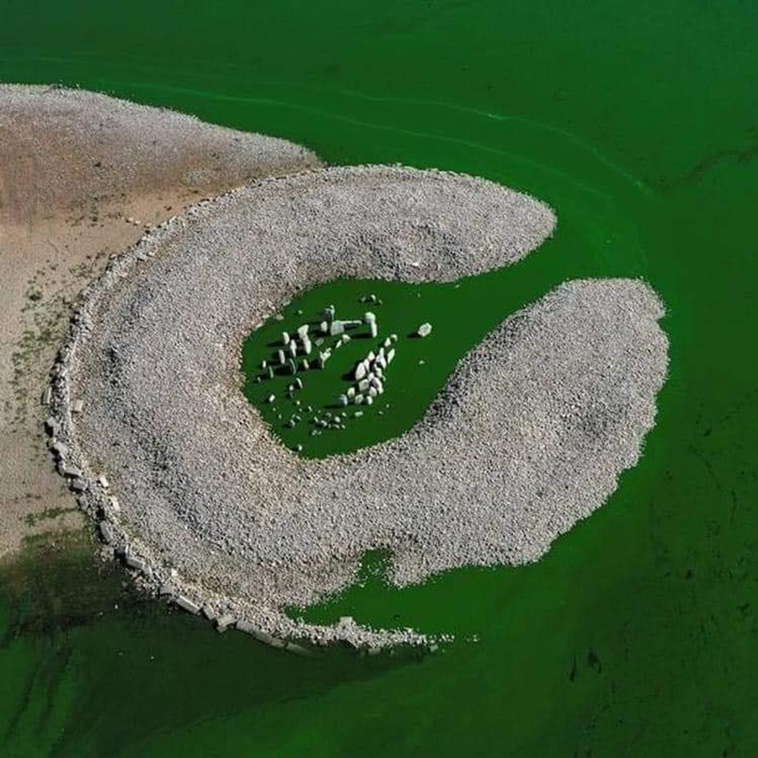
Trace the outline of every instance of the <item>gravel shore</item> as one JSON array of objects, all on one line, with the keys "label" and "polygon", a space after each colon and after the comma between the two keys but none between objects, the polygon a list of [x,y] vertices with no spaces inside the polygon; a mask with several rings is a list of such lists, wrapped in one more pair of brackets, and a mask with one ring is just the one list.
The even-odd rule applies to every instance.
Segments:
[{"label": "gravel shore", "polygon": [[48,414],[46,389],[49,371],[63,338],[79,291],[102,272],[110,257],[133,246],[148,228],[174,216],[188,206],[263,176],[287,174],[321,165],[317,155],[286,141],[205,124],[190,116],[129,103],[99,94],[57,87],[0,84],[0,430],[0,561],[13,560],[29,538],[54,541],[60,532],[86,528],[84,515],[51,464],[42,423]]},{"label": "gravel shore", "polygon": [[299,459],[276,441],[241,392],[240,345],[246,334],[302,289],[341,276],[417,281],[448,281],[508,265],[525,256],[553,232],[555,217],[545,204],[486,181],[441,172],[385,167],[354,167],[310,172],[248,186],[190,210],[148,235],[89,288],[54,369],[51,425],[62,472],[81,493],[79,502],[100,521],[103,538],[139,574],[142,584],[226,625],[233,623],[269,641],[305,639],[322,644],[339,640],[366,647],[427,641],[414,630],[370,630],[346,619],[331,628],[294,622],[283,613],[284,606],[308,605],[354,581],[362,552],[383,547],[391,553],[390,580],[399,585],[423,581],[434,573],[464,565],[521,564],[539,559],[554,539],[602,504],[616,488],[619,473],[638,462],[645,433],[654,425],[656,395],[667,375],[667,340],[657,323],[665,312],[656,295],[642,282],[631,280],[585,280],[566,283],[506,321],[463,359],[424,419],[405,436],[357,453],[318,461]]}]

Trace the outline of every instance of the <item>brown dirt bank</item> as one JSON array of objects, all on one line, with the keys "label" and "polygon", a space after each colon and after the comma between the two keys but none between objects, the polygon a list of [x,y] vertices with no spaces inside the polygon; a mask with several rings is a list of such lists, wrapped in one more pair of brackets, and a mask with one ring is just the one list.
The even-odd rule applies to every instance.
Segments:
[{"label": "brown dirt bank", "polygon": [[74,500],[52,468],[41,427],[47,412],[42,403],[48,372],[78,294],[112,256],[134,244],[149,226],[158,224],[202,198],[209,197],[256,178],[287,173],[320,165],[318,158],[306,149],[285,141],[205,124],[189,116],[129,103],[98,94],[44,86],[0,85],[0,430],[0,475],[3,485],[0,494],[0,558],[18,549],[26,536],[52,530],[81,528],[83,522]]}]

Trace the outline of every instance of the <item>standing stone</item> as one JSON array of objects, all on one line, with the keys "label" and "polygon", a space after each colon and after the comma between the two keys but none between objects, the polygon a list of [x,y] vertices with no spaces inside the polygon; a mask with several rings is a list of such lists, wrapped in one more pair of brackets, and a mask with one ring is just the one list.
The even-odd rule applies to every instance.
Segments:
[{"label": "standing stone", "polygon": [[417,336],[423,338],[427,337],[432,331],[432,325],[427,322],[420,326],[417,330]]},{"label": "standing stone", "polygon": [[286,346],[290,343],[290,337],[289,333],[285,331],[285,332],[282,333],[282,343],[285,347]]}]

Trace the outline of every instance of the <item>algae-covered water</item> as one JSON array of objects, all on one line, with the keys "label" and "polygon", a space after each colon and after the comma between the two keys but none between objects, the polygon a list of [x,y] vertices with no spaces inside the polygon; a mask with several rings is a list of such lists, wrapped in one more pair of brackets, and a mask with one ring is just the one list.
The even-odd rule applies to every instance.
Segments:
[{"label": "algae-covered water", "polygon": [[517,569],[460,570],[404,591],[390,590],[369,570],[362,585],[307,615],[327,621],[348,613],[372,624],[454,632],[459,640],[434,655],[412,653],[364,658],[339,648],[308,661],[260,646],[242,634],[217,635],[206,623],[132,597],[118,572],[96,568],[86,543],[31,549],[22,563],[2,571],[0,611],[0,754],[11,756],[567,756],[750,756],[758,753],[758,619],[755,302],[758,283],[753,207],[758,186],[757,7],[751,3],[619,2],[383,2],[264,3],[240,0],[119,4],[4,1],[0,26],[0,80],[78,84],[142,102],[170,106],[215,122],[282,136],[307,145],[332,163],[399,162],[478,174],[535,195],[553,205],[560,221],[556,236],[542,250],[501,275],[502,302],[459,322],[458,340],[540,295],[564,277],[644,275],[661,294],[669,310],[663,325],[671,340],[671,371],[642,463],[625,475],[612,501],[561,539],[539,564]]}]

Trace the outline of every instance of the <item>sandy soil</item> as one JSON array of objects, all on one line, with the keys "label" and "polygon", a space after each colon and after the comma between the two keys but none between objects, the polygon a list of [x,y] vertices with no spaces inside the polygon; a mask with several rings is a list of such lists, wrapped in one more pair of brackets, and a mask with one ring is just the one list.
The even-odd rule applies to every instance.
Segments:
[{"label": "sandy soil", "polygon": [[1,85],[0,90],[0,478],[0,557],[8,557],[31,535],[82,528],[84,521],[78,506],[51,464],[42,427],[48,412],[43,402],[48,373],[80,290],[102,270],[108,259],[134,244],[149,226],[162,222],[196,201],[215,195],[257,177],[289,173],[320,164],[312,153],[288,142],[212,126],[183,115],[135,105],[89,93],[52,88]]}]

